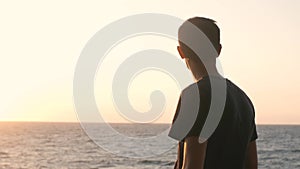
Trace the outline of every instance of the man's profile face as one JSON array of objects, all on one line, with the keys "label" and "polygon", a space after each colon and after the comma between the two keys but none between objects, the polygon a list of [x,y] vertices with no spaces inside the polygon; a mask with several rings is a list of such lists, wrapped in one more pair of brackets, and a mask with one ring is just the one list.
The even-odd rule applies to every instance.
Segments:
[{"label": "man's profile face", "polygon": [[185,55],[182,51],[181,47],[179,46],[177,46],[177,48],[178,52],[182,59],[184,59],[187,67],[190,71],[189,59],[190,60],[189,58],[185,56]]}]

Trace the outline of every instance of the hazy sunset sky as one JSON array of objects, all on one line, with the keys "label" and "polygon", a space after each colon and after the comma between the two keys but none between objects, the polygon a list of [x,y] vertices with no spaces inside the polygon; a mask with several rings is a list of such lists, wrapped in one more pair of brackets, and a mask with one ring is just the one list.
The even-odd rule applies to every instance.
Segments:
[{"label": "hazy sunset sky", "polygon": [[[126,16],[142,13],[162,13],[178,17],[184,20],[194,16],[208,17],[216,20],[221,30],[221,41],[223,49],[219,58],[223,68],[224,75],[243,89],[253,101],[256,111],[256,120],[258,124],[300,124],[300,81],[298,73],[300,72],[300,18],[300,0],[294,0],[212,0],[208,1],[200,0],[183,1],[171,0],[153,0],[149,1],[133,0],[87,1],[0,1],[0,18],[1,22],[0,33],[0,75],[1,79],[0,88],[0,121],[78,121],[73,102],[73,76],[77,60],[82,50],[89,39],[104,26],[116,20]],[[155,89],[161,89],[168,100],[164,114],[154,122],[171,123],[180,90],[172,78],[166,74],[151,69],[136,77],[128,91],[133,107],[141,111],[146,111],[149,107],[149,93]],[[133,38],[115,47],[107,57],[119,56],[123,60],[134,52],[151,48],[159,48],[178,56],[176,49],[177,41],[163,37],[149,36]],[[109,91],[114,70],[118,65],[119,59],[115,59],[104,61],[102,67],[108,80],[98,78],[98,73],[95,79],[95,94],[97,102],[105,105],[103,115],[108,122],[127,122],[115,110]],[[99,89],[100,84],[105,83],[106,87]],[[98,94],[102,90],[106,90],[105,95]]]}]

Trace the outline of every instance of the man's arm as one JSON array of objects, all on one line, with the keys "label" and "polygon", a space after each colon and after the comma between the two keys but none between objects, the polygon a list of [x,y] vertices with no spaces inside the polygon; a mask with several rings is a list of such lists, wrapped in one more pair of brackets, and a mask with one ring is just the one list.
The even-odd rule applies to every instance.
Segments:
[{"label": "man's arm", "polygon": [[203,143],[200,144],[198,141],[198,137],[196,137],[192,136],[194,137],[189,137],[185,139],[184,145],[183,164],[182,169],[203,169],[204,165],[205,157],[206,153],[207,141]]},{"label": "man's arm", "polygon": [[258,164],[257,155],[256,141],[255,140],[249,143],[248,144],[246,155],[245,164],[245,169],[257,169]]}]

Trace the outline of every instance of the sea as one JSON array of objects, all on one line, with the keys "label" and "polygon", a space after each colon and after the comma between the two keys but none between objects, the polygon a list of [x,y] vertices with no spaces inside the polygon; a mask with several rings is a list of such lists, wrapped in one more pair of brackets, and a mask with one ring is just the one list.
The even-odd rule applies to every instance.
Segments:
[{"label": "sea", "polygon": [[[110,124],[104,124],[110,126],[112,130],[119,134],[120,138],[113,135],[108,135],[101,129],[101,125],[93,125],[94,133],[98,133],[99,138],[92,136],[91,132],[87,132],[88,128],[77,123],[28,122],[0,122],[0,168],[7,169],[92,169],[172,169],[177,155],[176,142],[169,139],[162,139],[159,143],[151,145],[151,142],[143,142],[139,144],[127,140],[127,138],[148,140],[155,139],[162,133],[168,130],[171,124],[120,124],[116,123]],[[300,125],[257,125],[258,137],[257,144],[258,152],[258,164],[260,169],[300,169]]]}]

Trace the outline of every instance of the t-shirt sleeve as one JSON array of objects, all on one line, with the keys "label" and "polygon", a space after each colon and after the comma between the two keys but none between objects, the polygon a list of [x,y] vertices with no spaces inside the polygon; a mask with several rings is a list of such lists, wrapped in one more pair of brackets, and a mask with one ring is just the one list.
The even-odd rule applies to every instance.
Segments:
[{"label": "t-shirt sleeve", "polygon": [[200,91],[200,99],[199,96],[199,92],[198,87],[197,85],[193,85],[183,91],[180,96],[175,114],[173,119],[171,128],[170,129],[169,136],[179,141],[181,141],[190,136],[195,136],[200,135],[201,130],[206,118],[206,114],[207,114],[205,109],[207,109],[204,103],[211,100],[203,97],[203,96]]},{"label": "t-shirt sleeve", "polygon": [[178,101],[176,110],[172,121],[172,124],[174,124],[175,120],[176,120],[180,109],[181,97],[182,96],[180,96]]},{"label": "t-shirt sleeve", "polygon": [[250,140],[250,142],[256,140],[258,137],[256,126],[255,119],[255,109],[253,104],[251,100],[250,99],[251,98],[246,97],[249,99],[252,109],[253,113],[253,122],[252,120],[253,128]]},{"label": "t-shirt sleeve", "polygon": [[255,121],[254,123],[254,127],[253,128],[251,137],[250,142],[256,140],[258,137],[256,127]]},{"label": "t-shirt sleeve", "polygon": [[200,105],[198,111],[197,118],[196,118],[194,123],[192,127],[188,133],[185,138],[191,137],[194,136],[199,137],[206,120],[210,108],[210,104],[211,98],[208,92],[204,90],[203,90],[201,91],[200,92]]}]

